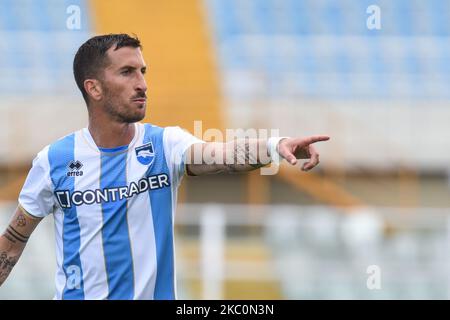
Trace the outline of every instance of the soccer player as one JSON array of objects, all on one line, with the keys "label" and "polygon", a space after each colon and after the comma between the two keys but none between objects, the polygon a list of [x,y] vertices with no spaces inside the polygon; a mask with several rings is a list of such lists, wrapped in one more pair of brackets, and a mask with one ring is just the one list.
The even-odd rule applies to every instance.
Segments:
[{"label": "soccer player", "polygon": [[[154,125],[138,123],[145,117],[147,85],[144,78],[146,67],[141,51],[140,40],[125,34],[110,34],[91,38],[81,46],[75,56],[73,66],[75,79],[86,103],[89,117],[88,127],[66,136],[47,146],[37,154],[19,197],[19,204],[9,225],[0,238],[0,285],[4,282],[19,258],[33,230],[46,215],[53,214],[55,224],[57,265],[55,299],[172,299],[176,298],[173,229],[177,190],[183,175],[201,175],[222,172],[242,172],[254,170],[267,164],[249,150],[254,146],[270,155],[276,153],[293,165],[300,159],[309,159],[301,168],[307,172],[319,163],[319,155],[311,144],[330,139],[326,135],[301,138],[246,139],[243,145],[232,142],[218,143],[206,143],[177,127],[162,128]],[[188,163],[187,158],[196,158],[195,151],[209,147],[216,154],[239,154],[246,161],[237,163],[212,163],[202,155],[199,163]]]}]

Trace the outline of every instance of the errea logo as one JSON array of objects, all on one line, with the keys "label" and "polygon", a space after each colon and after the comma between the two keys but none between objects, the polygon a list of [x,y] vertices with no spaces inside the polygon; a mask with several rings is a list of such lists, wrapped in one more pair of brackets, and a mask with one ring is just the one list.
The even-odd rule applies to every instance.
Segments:
[{"label": "errea logo", "polygon": [[83,166],[83,165],[80,161],[76,160],[71,160],[67,166],[68,169],[67,176],[71,177],[76,176],[82,176],[84,171],[80,170]]}]

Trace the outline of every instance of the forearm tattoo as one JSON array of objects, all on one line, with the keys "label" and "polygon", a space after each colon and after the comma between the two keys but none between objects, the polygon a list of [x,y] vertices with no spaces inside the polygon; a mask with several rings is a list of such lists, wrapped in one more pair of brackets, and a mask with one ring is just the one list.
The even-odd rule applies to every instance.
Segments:
[{"label": "forearm tattoo", "polygon": [[13,268],[17,262],[22,252],[25,245],[29,238],[29,235],[27,231],[23,231],[27,224],[27,220],[26,217],[23,213],[19,213],[16,218],[12,221],[3,234],[1,243],[0,252],[0,286],[5,281]]},{"label": "forearm tattoo", "polygon": [[4,282],[17,262],[19,257],[20,256],[8,256],[8,253],[5,251],[0,254],[0,286]]},{"label": "forearm tattoo", "polygon": [[215,174],[224,173],[238,173],[251,171],[269,165],[271,160],[266,149],[265,154],[259,154],[267,148],[263,145],[261,145],[261,140],[245,138],[246,139],[237,139],[233,141],[215,146],[211,145],[209,146],[211,150],[203,149],[203,164],[190,164],[186,166],[187,174],[190,175]]},{"label": "forearm tattoo", "polygon": [[239,143],[239,141],[234,141],[234,150],[233,157],[234,155],[234,160],[232,164],[225,164],[228,172],[232,173],[252,170],[260,168],[266,165],[266,164],[260,162],[258,158],[258,144],[256,141],[255,150],[251,150],[250,142],[248,138],[244,140],[246,141]]}]

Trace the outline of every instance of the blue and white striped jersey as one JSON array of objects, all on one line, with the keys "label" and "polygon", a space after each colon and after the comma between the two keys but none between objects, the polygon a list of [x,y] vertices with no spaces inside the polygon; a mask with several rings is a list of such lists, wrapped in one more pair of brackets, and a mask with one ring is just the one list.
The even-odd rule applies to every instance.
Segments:
[{"label": "blue and white striped jersey", "polygon": [[19,197],[19,204],[31,215],[41,218],[53,212],[55,225],[57,266],[55,299],[176,299],[173,227],[177,190],[184,172],[184,153],[193,143],[204,143],[178,127],[162,128],[148,124],[136,124],[135,136],[129,145],[113,149],[98,149],[87,127],[69,135],[44,148],[36,157]]}]

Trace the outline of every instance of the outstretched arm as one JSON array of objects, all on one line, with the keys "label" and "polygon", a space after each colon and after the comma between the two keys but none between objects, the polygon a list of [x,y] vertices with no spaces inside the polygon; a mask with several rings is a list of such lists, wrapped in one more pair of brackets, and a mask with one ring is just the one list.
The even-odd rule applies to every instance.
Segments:
[{"label": "outstretched arm", "polygon": [[0,237],[0,287],[8,276],[21,255],[30,236],[36,227],[42,219],[40,218],[36,218],[26,213],[24,209],[18,207],[6,230]]},{"label": "outstretched arm", "polygon": [[269,153],[278,152],[281,157],[287,160],[290,164],[295,165],[298,159],[310,159],[302,165],[302,170],[307,171],[315,167],[319,162],[319,155],[313,145],[316,142],[329,140],[329,136],[312,136],[304,138],[283,138],[274,149],[268,145],[268,140],[260,139],[238,139],[225,143],[214,143],[196,144],[190,147],[188,151],[188,159],[186,169],[188,175],[200,175],[222,173],[234,173],[251,171],[262,167],[271,163],[273,156]]}]

